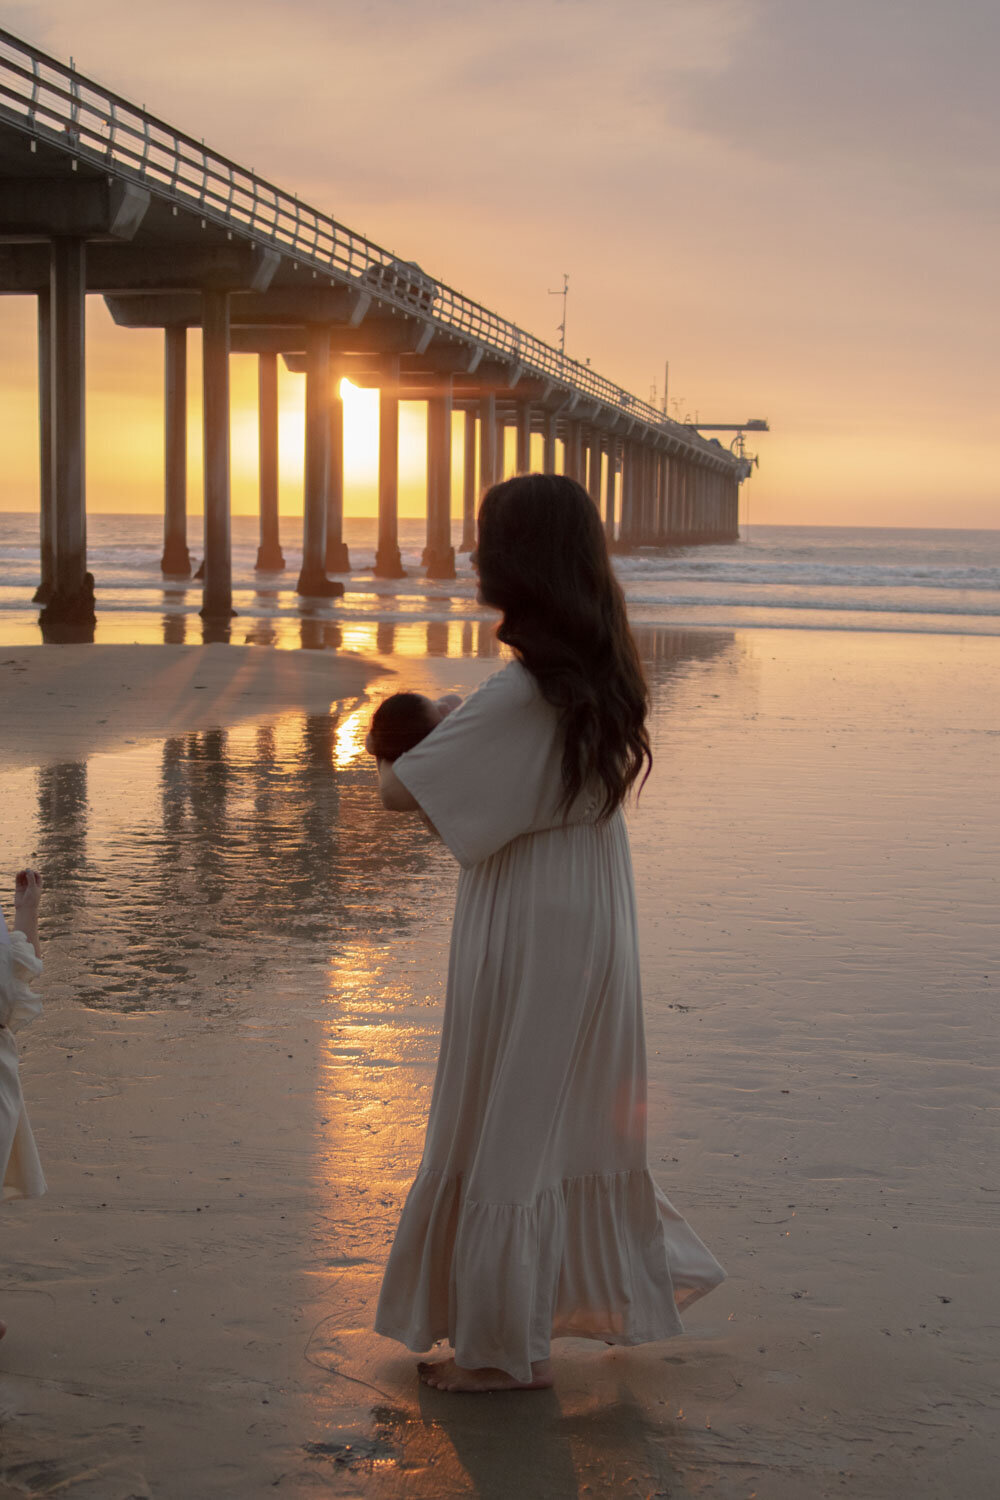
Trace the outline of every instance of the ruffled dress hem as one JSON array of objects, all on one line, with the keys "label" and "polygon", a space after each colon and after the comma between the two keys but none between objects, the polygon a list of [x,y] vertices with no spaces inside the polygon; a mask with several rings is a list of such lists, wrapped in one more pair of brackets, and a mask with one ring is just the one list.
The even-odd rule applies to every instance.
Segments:
[{"label": "ruffled dress hem", "polygon": [[724,1279],[725,1272],[644,1169],[567,1178],[540,1192],[530,1204],[482,1202],[465,1193],[463,1179],[421,1167],[408,1196],[386,1271],[375,1324],[376,1331],[419,1353],[446,1339],[463,1368],[501,1368],[519,1380],[529,1380],[531,1364],[548,1357],[552,1337],[579,1337],[628,1346],[663,1340],[684,1333],[678,1310],[708,1293]]}]

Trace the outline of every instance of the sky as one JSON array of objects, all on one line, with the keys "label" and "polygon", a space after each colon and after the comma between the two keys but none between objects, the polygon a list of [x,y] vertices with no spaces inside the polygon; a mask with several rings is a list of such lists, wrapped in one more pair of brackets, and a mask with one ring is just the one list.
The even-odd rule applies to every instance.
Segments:
[{"label": "sky", "polygon": [[[661,399],[668,360],[670,414],[715,422],[767,417],[773,430],[755,441],[761,467],[744,489],[743,510],[755,523],[993,527],[998,525],[997,313],[1000,9],[993,0],[512,0],[214,0],[87,0],[0,0],[0,24],[258,172],[543,338],[557,343],[561,303],[548,293],[570,275],[566,351],[641,397]],[[158,510],[162,493],[162,348],[160,335],[115,329],[98,298],[88,310],[88,506],[94,510]],[[37,506],[33,300],[0,298],[0,510]],[[233,509],[255,509],[255,373],[250,357],[233,357]],[[347,511],[374,510],[374,416],[369,399],[348,400]],[[282,510],[301,511],[302,377],[282,376]],[[401,513],[423,510],[423,412],[403,411]],[[197,363],[192,370],[192,509],[198,510]]]}]

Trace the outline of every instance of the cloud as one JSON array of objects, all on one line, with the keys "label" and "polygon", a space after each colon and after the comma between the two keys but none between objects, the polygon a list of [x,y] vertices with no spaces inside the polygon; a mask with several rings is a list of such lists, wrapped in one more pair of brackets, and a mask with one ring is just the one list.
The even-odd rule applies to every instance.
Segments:
[{"label": "cloud", "polygon": [[963,430],[991,423],[997,353],[982,327],[994,279],[995,142],[1000,92],[994,82],[1000,12],[991,0],[601,0],[377,0],[175,0],[169,8],[146,0],[0,0],[0,21],[159,115],[549,339],[559,318],[547,290],[570,272],[569,348],[606,374],[644,395],[669,356],[672,386],[700,410],[758,408],[784,428],[848,442],[859,406],[887,423],[950,431],[960,469]]},{"label": "cloud", "polygon": [[[805,3],[801,0],[756,0],[754,22],[745,29],[739,51],[723,72],[683,81],[684,117],[699,131],[776,162],[809,165],[817,174],[841,167],[888,167],[916,189],[962,189],[967,209],[975,210],[988,183],[995,185],[1000,103],[996,65],[1000,50],[1000,9],[990,0],[837,0],[836,4]],[[676,114],[676,97],[664,104],[665,113]]]}]

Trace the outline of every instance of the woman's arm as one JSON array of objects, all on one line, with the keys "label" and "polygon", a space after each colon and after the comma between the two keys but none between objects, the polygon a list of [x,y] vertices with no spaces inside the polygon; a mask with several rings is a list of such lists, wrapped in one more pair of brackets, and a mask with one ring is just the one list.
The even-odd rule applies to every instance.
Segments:
[{"label": "woman's arm", "polygon": [[380,760],[377,764],[380,796],[383,806],[388,810],[396,812],[409,812],[420,811],[420,805],[395,773],[391,761]]}]

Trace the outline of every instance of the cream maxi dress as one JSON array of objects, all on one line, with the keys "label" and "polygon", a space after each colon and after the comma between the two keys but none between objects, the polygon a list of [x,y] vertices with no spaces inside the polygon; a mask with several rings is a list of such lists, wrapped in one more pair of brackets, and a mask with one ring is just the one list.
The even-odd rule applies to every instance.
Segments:
[{"label": "cream maxi dress", "polygon": [[497,1367],[526,1382],[532,1362],[548,1358],[551,1336],[572,1335],[631,1345],[682,1333],[678,1308],[707,1293],[725,1277],[722,1268],[652,1180],[646,1160],[646,1069],[633,878],[626,826],[620,809],[607,823],[596,823],[597,798],[581,797],[564,823],[560,812],[562,743],[557,717],[528,671],[516,661],[489,679],[421,743],[396,761],[395,772],[419,803],[460,865],[441,1048],[421,1166],[406,1201],[385,1273],[375,1327],[417,1352],[448,1338],[462,1367]]},{"label": "cream maxi dress", "polygon": [[41,1014],[41,1000],[29,987],[28,981],[42,971],[42,963],[22,932],[9,933],[0,916],[0,1198],[35,1197],[45,1193],[46,1187],[37,1150],[24,1105],[19,1075],[17,1042],[13,1033]]}]

